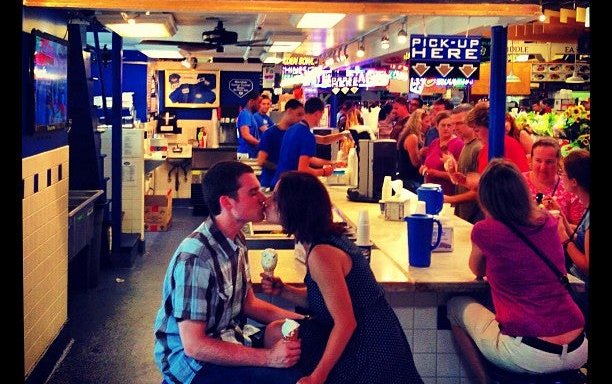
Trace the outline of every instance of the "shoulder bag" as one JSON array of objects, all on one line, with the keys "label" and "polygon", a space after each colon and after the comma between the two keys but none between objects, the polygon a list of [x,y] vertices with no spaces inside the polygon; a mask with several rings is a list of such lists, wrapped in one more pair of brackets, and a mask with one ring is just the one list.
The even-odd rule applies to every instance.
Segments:
[{"label": "shoulder bag", "polygon": [[586,314],[586,304],[584,295],[582,295],[574,290],[574,289],[569,282],[567,275],[562,273],[542,252],[521,232],[512,225],[508,223],[503,223],[515,234],[536,253],[541,260],[549,267],[558,278],[561,284],[567,289],[570,294],[572,298],[576,303],[584,314]]}]

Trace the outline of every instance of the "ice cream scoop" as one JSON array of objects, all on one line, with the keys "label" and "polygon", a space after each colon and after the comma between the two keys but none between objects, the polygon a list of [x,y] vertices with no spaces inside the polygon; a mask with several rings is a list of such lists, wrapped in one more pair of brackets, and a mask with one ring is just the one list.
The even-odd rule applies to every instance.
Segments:
[{"label": "ice cream scoop", "polygon": [[290,319],[285,319],[285,320],[282,326],[281,331],[282,335],[285,340],[297,340],[298,338],[298,329],[300,325],[297,321]]},{"label": "ice cream scoop", "polygon": [[278,255],[276,250],[272,248],[267,248],[262,251],[261,264],[265,275],[270,276],[274,276],[274,270],[276,267],[278,259]]}]

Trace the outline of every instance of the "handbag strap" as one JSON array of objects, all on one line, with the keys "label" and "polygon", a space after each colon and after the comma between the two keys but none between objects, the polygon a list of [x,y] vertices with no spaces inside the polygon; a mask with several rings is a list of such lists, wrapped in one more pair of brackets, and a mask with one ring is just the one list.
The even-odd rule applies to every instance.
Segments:
[{"label": "handbag strap", "polygon": [[524,234],[516,229],[513,225],[509,223],[504,224],[509,228],[535,252],[545,263],[553,272],[558,278],[562,285],[568,290],[570,294],[573,294],[574,292],[572,287],[567,276],[562,273],[552,262],[551,260],[544,255],[540,249],[535,246]]}]

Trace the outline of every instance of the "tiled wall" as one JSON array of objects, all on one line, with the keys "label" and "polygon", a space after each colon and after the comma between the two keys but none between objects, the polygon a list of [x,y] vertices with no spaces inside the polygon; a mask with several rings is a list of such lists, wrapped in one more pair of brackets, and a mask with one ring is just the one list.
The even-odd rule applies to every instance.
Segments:
[{"label": "tiled wall", "polygon": [[[424,292],[387,292],[386,297],[399,319],[411,348],[416,367],[425,384],[476,384],[477,382],[460,358],[460,353],[453,340],[450,329],[438,329],[438,306],[444,306],[451,296],[446,293]],[[282,307],[293,310],[293,305],[289,302],[280,298],[258,293],[258,297]]]},{"label": "tiled wall", "polygon": [[40,154],[22,159],[22,173],[24,197],[22,202],[23,218],[23,251],[24,329],[25,373],[29,373],[55,338],[67,320],[68,230],[68,196],[69,154],[68,145]]},{"label": "tiled wall", "polygon": [[450,296],[444,293],[424,292],[409,293],[405,292],[388,292],[387,299],[397,314],[412,349],[415,364],[423,380],[427,384],[472,384],[476,383],[460,359],[460,353],[453,341],[451,331],[447,329],[438,329],[438,306],[444,306]]}]

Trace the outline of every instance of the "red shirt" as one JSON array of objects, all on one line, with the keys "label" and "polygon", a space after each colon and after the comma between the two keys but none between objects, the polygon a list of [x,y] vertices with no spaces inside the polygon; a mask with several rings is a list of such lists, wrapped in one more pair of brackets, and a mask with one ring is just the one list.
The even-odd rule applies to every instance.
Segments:
[{"label": "red shirt", "polygon": [[[529,171],[529,165],[524,150],[519,142],[515,139],[506,135],[504,136],[504,158],[514,163],[518,167],[521,172]],[[488,143],[483,146],[478,155],[477,161],[478,165],[477,169],[478,173],[482,174],[489,161],[488,160]]]}]

